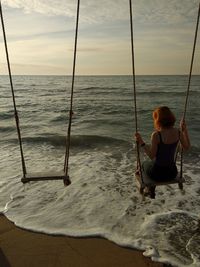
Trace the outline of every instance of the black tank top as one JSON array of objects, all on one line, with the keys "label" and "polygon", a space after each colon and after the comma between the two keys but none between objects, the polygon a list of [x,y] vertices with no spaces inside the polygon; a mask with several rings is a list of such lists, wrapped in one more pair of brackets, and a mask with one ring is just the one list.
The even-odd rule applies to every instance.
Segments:
[{"label": "black tank top", "polygon": [[[159,166],[169,166],[169,167],[174,165],[175,161],[175,154],[178,142],[179,142],[179,138],[176,142],[169,144],[167,144],[163,143],[161,134],[159,131],[158,134],[160,139],[160,143],[158,144],[158,148],[157,150],[155,163]],[[180,137],[180,134],[179,135]]]}]

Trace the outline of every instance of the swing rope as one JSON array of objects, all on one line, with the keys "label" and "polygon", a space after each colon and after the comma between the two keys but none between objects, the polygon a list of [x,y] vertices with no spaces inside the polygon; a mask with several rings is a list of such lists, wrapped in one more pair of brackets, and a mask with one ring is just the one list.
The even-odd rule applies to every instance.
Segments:
[{"label": "swing rope", "polygon": [[9,57],[7,42],[6,34],[5,29],[3,15],[1,0],[0,1],[0,11],[1,21],[3,33],[4,43],[6,54],[7,64],[9,76],[10,84],[12,95],[13,104],[14,108],[14,113],[16,125],[18,137],[19,144],[20,148],[21,160],[22,165],[23,177],[25,177],[26,173],[26,168],[23,151],[21,134],[20,129],[19,123],[19,119],[17,109],[15,98],[14,89],[13,85],[11,69]]},{"label": "swing rope", "polygon": [[[185,120],[186,114],[188,103],[189,94],[190,88],[191,79],[193,66],[195,52],[197,37],[198,33],[198,29],[200,16],[200,2],[199,5],[197,18],[195,34],[193,48],[191,62],[190,66],[190,70],[188,80],[187,90],[186,95],[184,107],[183,116],[183,120]],[[183,174],[183,148],[181,149],[180,170],[180,177],[182,180]]]},{"label": "swing rope", "polygon": [[[135,68],[135,64],[134,47],[134,43],[133,28],[133,24],[132,7],[132,0],[129,0],[130,14],[130,22],[131,40],[131,45],[132,63],[132,81],[133,85],[134,99],[134,107],[135,125],[135,132],[138,132],[138,121],[137,116],[138,118],[137,111],[137,104],[136,87],[136,81]],[[141,165],[140,154],[139,144],[136,140],[136,144],[137,162],[137,169],[139,166],[139,170],[142,182],[143,184],[142,169]]]},{"label": "swing rope", "polygon": [[71,94],[70,104],[69,117],[68,129],[66,143],[66,148],[64,164],[64,171],[66,176],[68,176],[69,162],[69,155],[71,136],[71,128],[73,112],[73,103],[74,85],[75,78],[76,62],[77,46],[78,34],[79,18],[80,0],[78,0],[77,3],[77,8],[76,23],[75,38],[74,49],[73,68],[72,75]]}]

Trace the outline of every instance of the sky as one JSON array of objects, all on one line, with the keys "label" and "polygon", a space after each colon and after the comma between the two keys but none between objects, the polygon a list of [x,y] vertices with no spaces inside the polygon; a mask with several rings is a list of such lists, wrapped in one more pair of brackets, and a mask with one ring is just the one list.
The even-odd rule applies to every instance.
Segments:
[{"label": "sky", "polygon": [[[77,0],[1,0],[6,31],[12,74],[19,75],[71,75],[72,71],[76,13]],[[136,75],[167,75],[188,74],[190,66],[199,1],[200,0],[132,0],[134,37],[135,67]],[[129,8],[129,0],[80,0],[80,14],[77,51],[76,75],[128,75],[132,73],[130,31]],[[0,74],[7,74],[7,68],[2,31],[0,37]],[[199,27],[193,73],[200,75],[200,25]]]}]

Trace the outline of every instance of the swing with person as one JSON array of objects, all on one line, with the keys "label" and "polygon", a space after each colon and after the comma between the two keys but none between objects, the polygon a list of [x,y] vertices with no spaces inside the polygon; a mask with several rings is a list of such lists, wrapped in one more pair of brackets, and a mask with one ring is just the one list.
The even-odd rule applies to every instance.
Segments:
[{"label": "swing with person", "polygon": [[[196,26],[194,41],[187,88],[184,109],[183,116],[180,125],[180,129],[174,129],[175,117],[168,107],[164,106],[157,108],[153,113],[154,125],[156,130],[152,135],[151,146],[147,146],[143,140],[138,130],[137,109],[136,88],[134,53],[133,32],[132,1],[129,0],[130,6],[130,17],[131,39],[132,57],[132,61],[134,100],[135,122],[135,137],[136,141],[137,163],[135,174],[135,176],[139,191],[144,198],[145,194],[151,198],[155,198],[155,188],[159,185],[165,185],[177,183],[180,189],[183,190],[183,184],[185,181],[183,175],[183,150],[186,150],[190,148],[190,142],[185,121],[188,100],[191,80],[196,45],[200,13],[200,2],[199,5]],[[148,162],[148,161],[141,163],[140,156],[140,149],[143,148],[145,152],[150,158],[152,161]],[[180,173],[177,172],[176,161],[177,153],[180,147]]]}]

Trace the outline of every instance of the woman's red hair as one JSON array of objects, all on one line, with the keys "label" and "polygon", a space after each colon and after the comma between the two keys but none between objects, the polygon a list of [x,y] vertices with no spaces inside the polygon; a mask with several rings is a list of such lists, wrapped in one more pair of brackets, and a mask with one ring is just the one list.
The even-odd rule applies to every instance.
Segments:
[{"label": "woman's red hair", "polygon": [[154,125],[155,129],[159,130],[161,127],[164,128],[169,128],[173,126],[174,126],[176,119],[174,115],[170,109],[166,106],[162,106],[157,108],[153,111],[153,115]]}]

